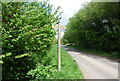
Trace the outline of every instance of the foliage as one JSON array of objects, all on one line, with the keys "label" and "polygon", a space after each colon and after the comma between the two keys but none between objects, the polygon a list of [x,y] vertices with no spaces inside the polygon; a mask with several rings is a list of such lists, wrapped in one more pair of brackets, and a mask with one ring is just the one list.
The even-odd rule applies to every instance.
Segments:
[{"label": "foliage", "polygon": [[52,73],[51,66],[36,66],[38,67],[33,70],[31,70],[27,73],[27,77],[28,77],[32,80],[45,79],[50,79],[50,76],[52,76]]},{"label": "foliage", "polygon": [[46,60],[43,60],[43,64],[46,66],[47,66],[51,65],[52,67],[51,66],[52,75],[48,78],[51,79],[83,79],[83,77],[82,73],[79,69],[76,63],[73,59],[66,51],[62,46],[61,49],[61,72],[58,72],[57,68],[58,69],[57,65],[58,67],[57,59],[58,61],[58,56],[57,52],[58,46],[57,45],[53,45],[50,51],[48,51],[47,56],[48,57],[43,58]]},{"label": "foliage", "polygon": [[[35,66],[41,63],[41,61],[46,54],[46,51],[49,50],[54,38],[55,34],[55,32],[53,28],[52,30],[52,25],[55,25],[59,20],[60,13],[58,12],[59,8],[57,8],[54,12],[52,6],[47,2],[30,2],[32,3],[24,2],[3,2],[2,5],[2,24],[3,22],[2,29],[2,52],[4,56],[3,59],[3,80],[6,79],[18,79],[16,80],[23,79],[28,79],[25,77],[27,72],[35,68]],[[7,54],[10,53],[10,55]]]},{"label": "foliage", "polygon": [[67,39],[62,39],[62,42],[61,43],[65,45],[66,43],[67,45],[68,41]]},{"label": "foliage", "polygon": [[119,16],[120,10],[120,3],[118,2],[119,3],[111,2],[113,3],[105,2],[107,3],[102,2],[98,3],[99,2],[91,2],[83,5],[82,9],[81,9],[71,18],[70,18],[68,23],[66,27],[67,27],[63,40],[63,41],[66,40],[70,43],[73,43],[79,46],[83,47],[96,49],[100,49],[104,51],[109,51],[113,52],[114,51],[118,51],[119,53],[120,45],[120,14]]},{"label": "foliage", "polygon": [[27,77],[31,79],[32,80],[47,79],[83,79],[83,76],[76,63],[66,51],[64,48],[61,48],[61,62],[62,60],[61,65],[61,72],[58,72],[57,67],[57,57],[58,59],[57,52],[57,45],[53,44],[55,45],[52,45],[51,50],[48,50],[47,52],[47,56],[43,58],[45,59],[43,61],[42,59],[42,64],[44,65],[40,65],[36,67],[37,68],[31,70],[27,73]]},{"label": "foliage", "polygon": [[70,46],[69,44],[69,47],[71,47],[86,53],[99,56],[105,57],[112,60],[119,61],[120,57],[118,56],[120,53],[115,51],[113,52],[108,52],[97,49],[98,50],[94,49],[89,49],[91,48],[87,49],[89,48],[84,48],[76,45],[72,45]]}]

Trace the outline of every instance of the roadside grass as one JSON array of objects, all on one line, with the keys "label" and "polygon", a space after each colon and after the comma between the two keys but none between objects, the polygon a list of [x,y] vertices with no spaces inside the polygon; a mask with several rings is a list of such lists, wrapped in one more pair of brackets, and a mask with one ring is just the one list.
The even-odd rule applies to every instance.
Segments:
[{"label": "roadside grass", "polygon": [[50,78],[53,79],[83,79],[83,75],[81,71],[79,69],[77,64],[73,59],[66,51],[62,46],[61,49],[61,70],[59,73],[57,69],[57,63],[58,65],[57,60],[58,62],[58,58],[57,55],[58,57],[57,50],[58,49],[57,45],[53,45],[50,51],[48,51],[47,58],[46,56],[47,62],[48,64],[46,65],[51,65],[52,67],[53,72],[54,70],[53,74],[54,73],[52,77]]},{"label": "roadside grass", "polygon": [[120,57],[117,56],[120,54],[119,52],[108,52],[100,50],[91,49],[85,48],[79,47],[81,46],[71,45],[66,45],[69,47],[74,48],[83,52],[84,52],[95,55],[106,57],[106,58],[118,61],[120,58]]}]

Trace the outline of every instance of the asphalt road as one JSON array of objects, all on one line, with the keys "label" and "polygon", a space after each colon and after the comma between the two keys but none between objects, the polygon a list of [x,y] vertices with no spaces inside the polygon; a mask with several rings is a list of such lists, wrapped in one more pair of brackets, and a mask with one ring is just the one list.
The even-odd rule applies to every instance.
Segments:
[{"label": "asphalt road", "polygon": [[64,46],[63,46],[66,50],[72,57],[73,57],[74,61],[75,59],[80,69],[83,73],[85,79],[118,79],[118,62],[113,61],[105,58],[103,57],[96,56],[81,52],[75,49]]}]

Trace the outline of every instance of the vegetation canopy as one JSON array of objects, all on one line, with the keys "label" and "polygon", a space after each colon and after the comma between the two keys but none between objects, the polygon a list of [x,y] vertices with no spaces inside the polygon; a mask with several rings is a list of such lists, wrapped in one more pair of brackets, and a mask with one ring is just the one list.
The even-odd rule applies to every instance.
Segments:
[{"label": "vegetation canopy", "polygon": [[114,52],[112,51],[119,52],[120,52],[120,34],[120,2],[91,2],[83,5],[82,9],[79,10],[73,17],[69,19],[69,22],[66,27],[67,27],[63,40],[63,42],[72,43],[81,47],[96,49],[99,49],[105,51]]}]

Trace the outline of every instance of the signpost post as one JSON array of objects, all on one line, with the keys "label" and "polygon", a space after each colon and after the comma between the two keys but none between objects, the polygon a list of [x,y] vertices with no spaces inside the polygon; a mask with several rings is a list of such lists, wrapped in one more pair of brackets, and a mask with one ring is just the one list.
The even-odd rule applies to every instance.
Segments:
[{"label": "signpost post", "polygon": [[61,57],[60,53],[61,47],[61,40],[60,42],[61,34],[61,28],[64,29],[66,28],[64,26],[60,26],[58,23],[58,26],[54,26],[53,28],[58,28],[58,70],[60,73],[61,69]]},{"label": "signpost post", "polygon": [[61,35],[60,30],[61,29],[58,23],[58,70],[60,73],[61,66],[61,62],[60,51],[60,47],[61,43],[60,38],[60,33]]}]

